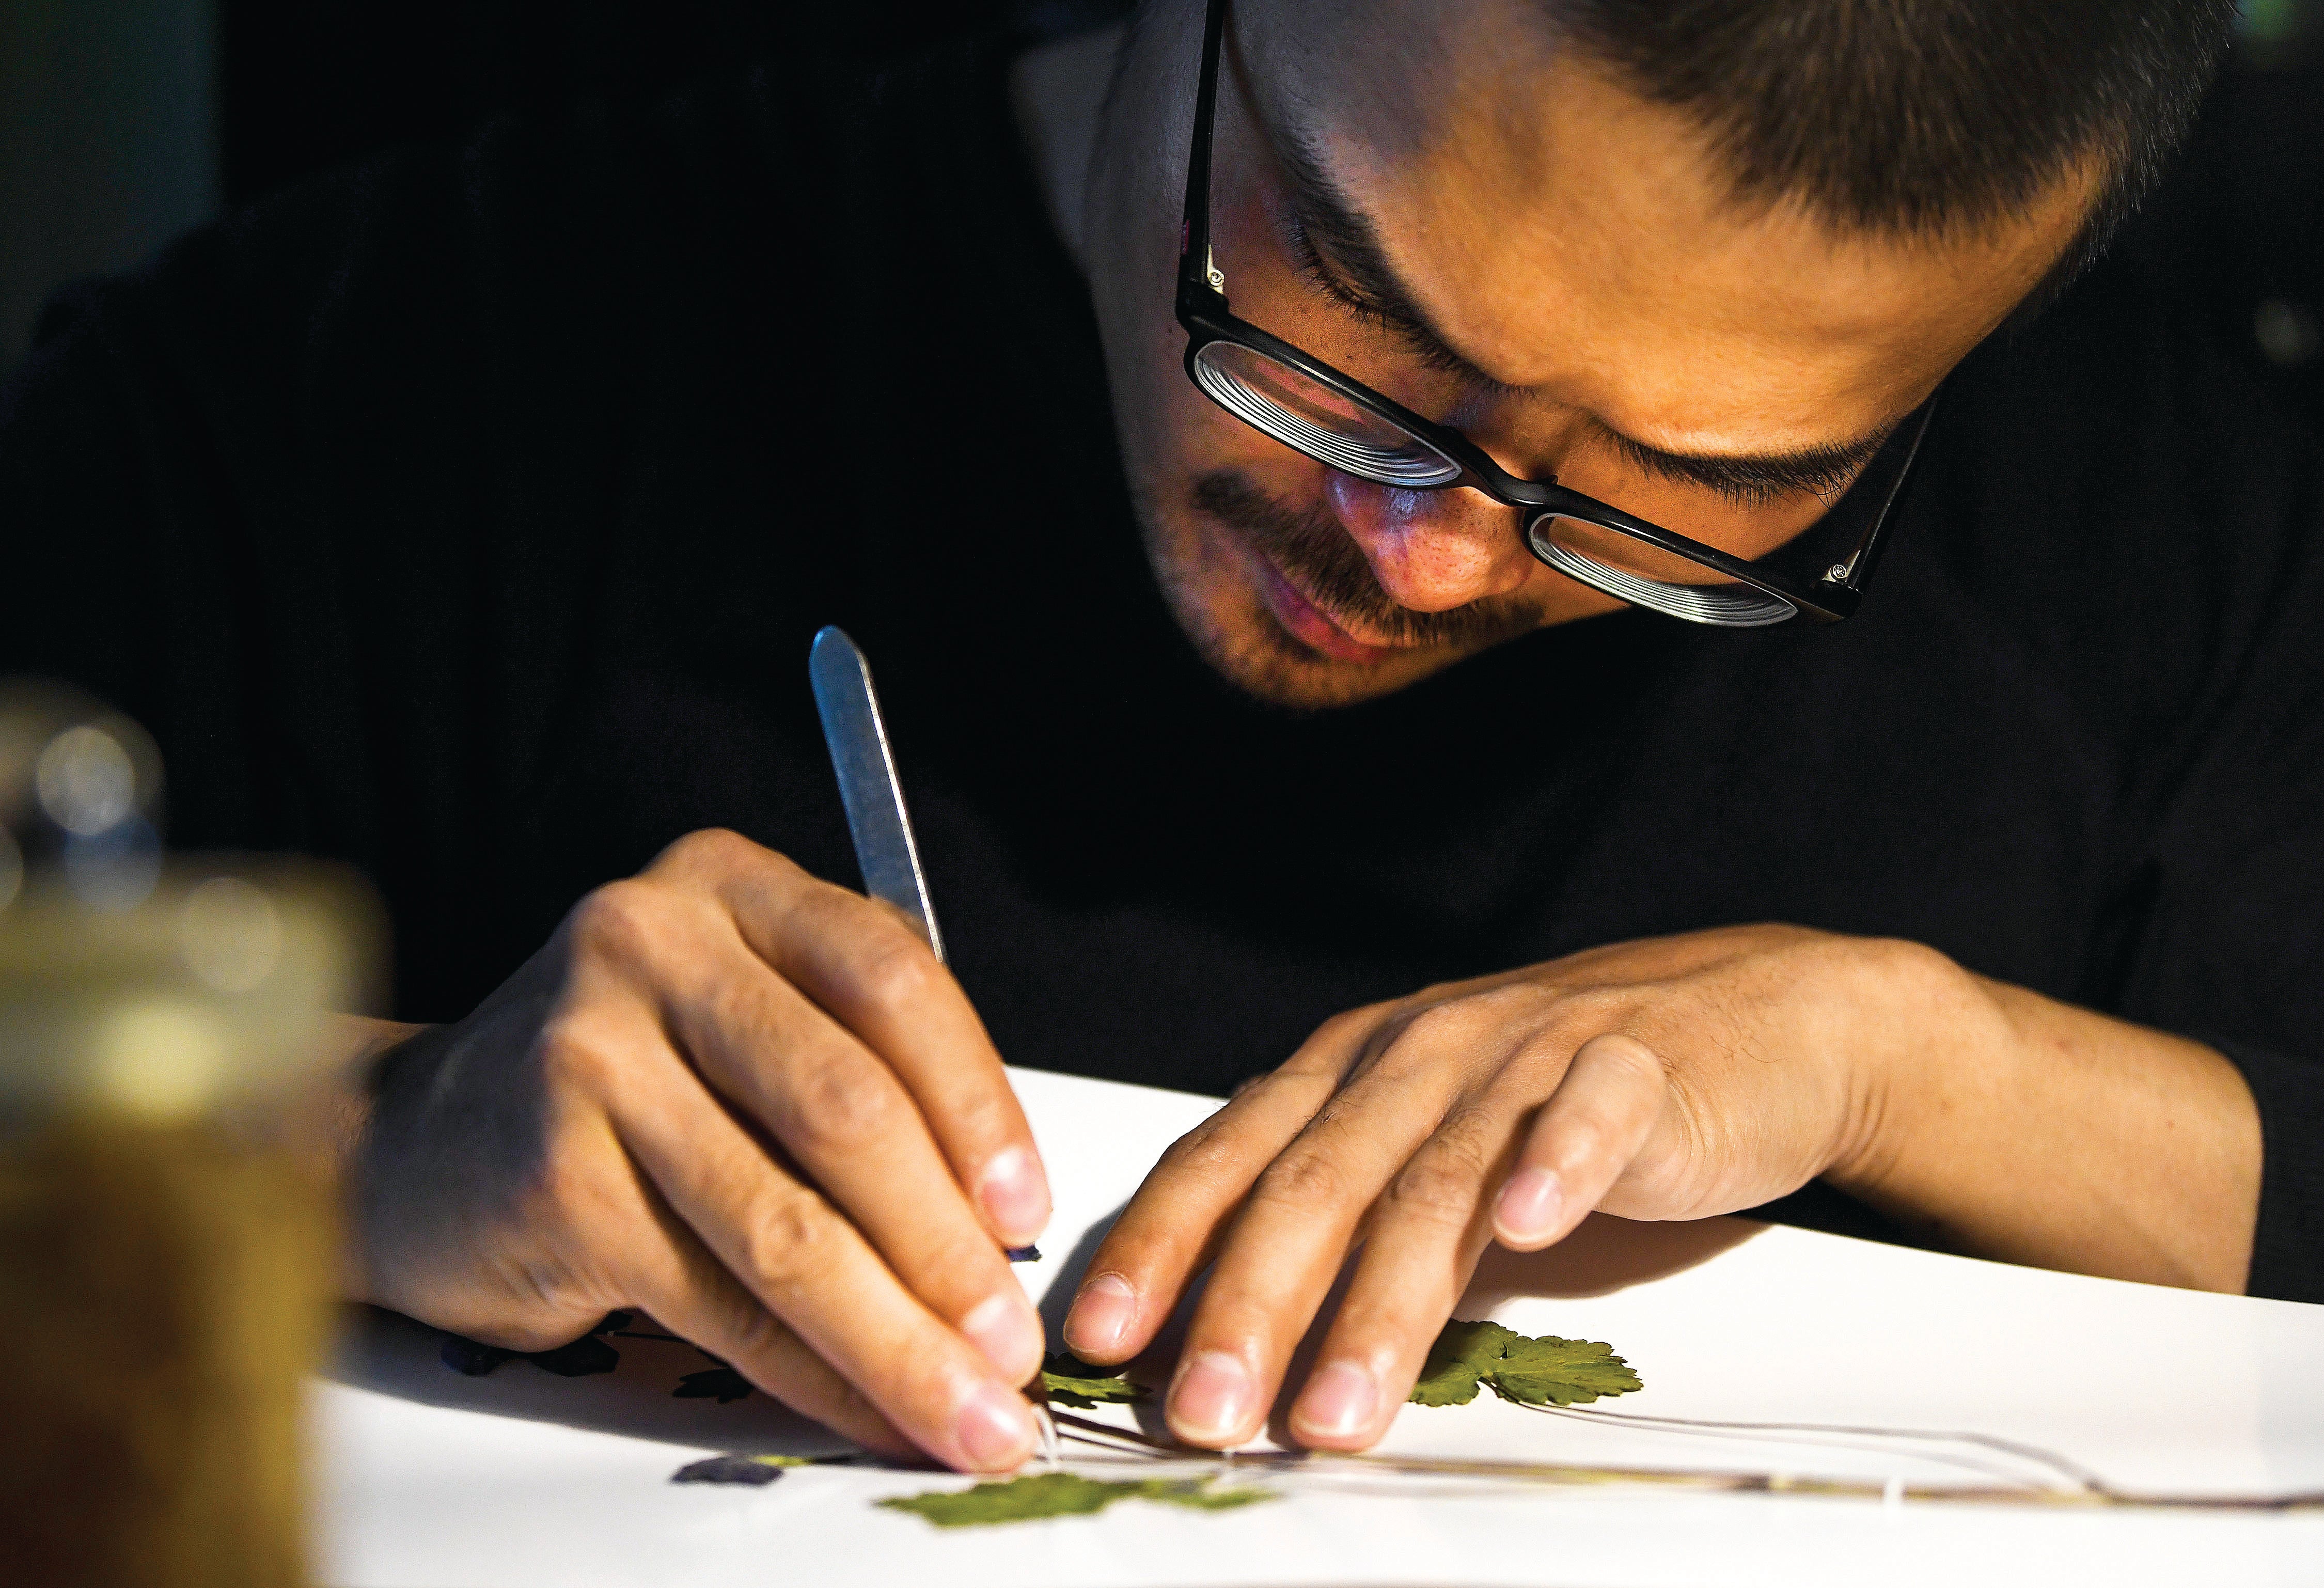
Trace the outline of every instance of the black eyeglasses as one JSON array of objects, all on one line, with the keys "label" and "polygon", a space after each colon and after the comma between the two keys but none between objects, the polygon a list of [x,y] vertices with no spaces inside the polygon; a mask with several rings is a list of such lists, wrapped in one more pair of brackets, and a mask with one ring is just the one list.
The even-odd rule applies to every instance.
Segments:
[{"label": "black eyeglasses", "polygon": [[1189,339],[1184,360],[1189,378],[1219,405],[1268,436],[1328,466],[1379,485],[1406,490],[1473,489],[1523,514],[1523,538],[1536,558],[1561,574],[1625,601],[1692,622],[1728,627],[1764,627],[1800,616],[1836,623],[1852,614],[1877,559],[1888,524],[1937,403],[1936,395],[1902,420],[1857,478],[1821,518],[1773,553],[1748,561],[1555,483],[1512,476],[1459,429],[1429,420],[1323,362],[1233,315],[1210,248],[1210,167],[1226,0],[1208,0],[1175,309]]}]

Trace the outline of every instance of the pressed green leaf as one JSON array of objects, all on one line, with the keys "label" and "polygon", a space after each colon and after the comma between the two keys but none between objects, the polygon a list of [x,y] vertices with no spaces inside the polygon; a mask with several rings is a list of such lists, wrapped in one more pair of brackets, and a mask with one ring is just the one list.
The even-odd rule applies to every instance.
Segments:
[{"label": "pressed green leaf", "polygon": [[1602,1396],[1616,1396],[1642,1389],[1642,1380],[1623,1359],[1614,1354],[1609,1344],[1550,1336],[1529,1339],[1520,1336],[1508,1346],[1501,1362],[1494,1368],[1489,1381],[1496,1393],[1505,1399],[1529,1405],[1591,1403]]},{"label": "pressed green leaf", "polygon": [[1102,1482],[1060,1473],[978,1483],[966,1491],[936,1491],[907,1497],[892,1497],[877,1502],[883,1508],[917,1513],[939,1528],[985,1525],[1051,1517],[1093,1513],[1136,1491],[1138,1484]]},{"label": "pressed green leaf", "polygon": [[1247,1486],[1220,1490],[1210,1487],[1211,1479],[1196,1480],[1150,1480],[1139,1484],[1137,1498],[1201,1510],[1226,1510],[1277,1498],[1273,1491]]},{"label": "pressed green leaf", "polygon": [[1466,1404],[1474,1399],[1481,1384],[1505,1400],[1533,1406],[1586,1403],[1642,1389],[1642,1380],[1607,1343],[1553,1337],[1526,1337],[1492,1322],[1454,1320],[1448,1324],[1431,1350],[1410,1399],[1416,1404],[1437,1406]]},{"label": "pressed green leaf", "polygon": [[1409,1400],[1426,1406],[1461,1405],[1474,1400],[1481,1378],[1494,1371],[1507,1342],[1525,1338],[1494,1322],[1449,1321],[1431,1348]]},{"label": "pressed green leaf", "polygon": [[1061,1472],[979,1483],[965,1491],[942,1491],[878,1500],[882,1508],[913,1512],[939,1527],[982,1526],[1058,1517],[1093,1514],[1120,1500],[1135,1499],[1205,1510],[1225,1510],[1275,1497],[1269,1491],[1248,1488],[1212,1490],[1210,1479],[1101,1482]]},{"label": "pressed green leaf", "polygon": [[1145,1399],[1150,1392],[1145,1386],[1132,1384],[1119,1374],[1105,1375],[1068,1355],[1054,1354],[1046,1358],[1041,1375],[1041,1384],[1050,1401],[1085,1410],[1101,1403],[1127,1403]]}]

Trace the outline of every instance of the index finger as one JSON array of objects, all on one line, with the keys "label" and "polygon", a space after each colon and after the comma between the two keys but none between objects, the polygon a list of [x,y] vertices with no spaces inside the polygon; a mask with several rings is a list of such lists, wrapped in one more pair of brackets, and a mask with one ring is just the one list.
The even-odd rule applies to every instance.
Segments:
[{"label": "index finger", "polygon": [[919,1107],[931,1135],[992,1235],[1006,1247],[1030,1244],[1047,1225],[1052,1209],[1048,1186],[1034,1139],[996,1049],[964,992],[927,944],[896,912],[859,894],[814,877],[781,856],[732,835],[706,836],[708,881],[753,952],[890,1065]]},{"label": "index finger", "polygon": [[1084,1361],[1104,1364],[1126,1361],[1150,1343],[1191,1282],[1210,1260],[1268,1166],[1324,1111],[1381,1023],[1380,1011],[1365,1009],[1326,1022],[1286,1064],[1238,1090],[1232,1100],[1167,1149],[1107,1233],[1085,1272],[1062,1329],[1066,1343]]}]

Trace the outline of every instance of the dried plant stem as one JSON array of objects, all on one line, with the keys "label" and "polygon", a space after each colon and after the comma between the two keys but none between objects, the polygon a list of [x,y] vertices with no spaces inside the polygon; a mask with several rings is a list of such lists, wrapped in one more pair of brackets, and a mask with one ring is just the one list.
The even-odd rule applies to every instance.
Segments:
[{"label": "dried plant stem", "polygon": [[1477,1481],[1524,1486],[1572,1487],[1632,1485],[1702,1492],[1775,1493],[1914,1502],[2218,1512],[2280,1512],[2324,1510],[2324,1491],[2264,1495],[2176,1494],[2121,1490],[2086,1474],[2074,1488],[2033,1485],[1915,1485],[1880,1481],[1813,1478],[1774,1473],[1586,1466],[1514,1460],[1423,1456],[1375,1453],[1353,1454],[1249,1450],[1226,1456],[1200,1452],[1064,1412],[1054,1414],[1063,1437],[1104,1453],[1075,1459],[1105,1463],[1107,1457],[1148,1466],[1162,1461],[1217,1471],[1260,1471],[1279,1474],[1369,1476],[1384,1473]]}]

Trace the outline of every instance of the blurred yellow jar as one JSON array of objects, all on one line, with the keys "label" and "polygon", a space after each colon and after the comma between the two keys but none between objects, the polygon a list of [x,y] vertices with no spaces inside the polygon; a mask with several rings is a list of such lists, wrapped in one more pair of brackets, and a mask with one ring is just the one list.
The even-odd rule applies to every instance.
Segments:
[{"label": "blurred yellow jar", "polygon": [[0,1580],[47,1585],[280,1588],[307,1582],[303,1386],[323,1347],[335,1258],[327,1196],[288,1144],[324,1011],[352,1008],[364,978],[369,914],[361,889],[323,868],[180,865],[134,906],[97,909],[66,889],[27,886],[0,914]]}]

